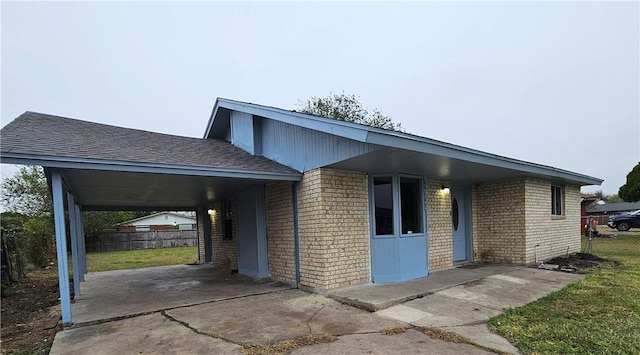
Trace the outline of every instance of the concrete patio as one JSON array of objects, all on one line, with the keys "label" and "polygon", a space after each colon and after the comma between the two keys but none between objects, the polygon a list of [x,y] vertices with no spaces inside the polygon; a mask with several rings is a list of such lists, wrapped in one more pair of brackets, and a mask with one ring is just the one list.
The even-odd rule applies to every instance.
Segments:
[{"label": "concrete patio", "polygon": [[[57,334],[50,354],[82,353],[103,354],[135,353],[241,353],[243,348],[271,344],[310,335],[329,334],[337,337],[333,342],[308,345],[293,349],[293,354],[340,353],[366,353],[379,354],[414,353],[448,354],[488,352],[473,345],[436,340],[420,332],[421,327],[431,327],[456,333],[484,347],[510,353],[519,352],[508,341],[488,331],[486,320],[510,307],[523,305],[580,279],[580,275],[520,267],[487,265],[478,267],[473,265],[433,273],[427,278],[405,283],[351,287],[332,291],[329,296],[357,306],[353,307],[322,295],[304,292],[275,281],[258,281],[203,265],[176,266],[89,274],[83,288],[84,296],[74,304],[75,326]],[[385,335],[385,330],[399,327],[415,328],[393,335]],[[378,309],[372,313],[359,308]]]}]

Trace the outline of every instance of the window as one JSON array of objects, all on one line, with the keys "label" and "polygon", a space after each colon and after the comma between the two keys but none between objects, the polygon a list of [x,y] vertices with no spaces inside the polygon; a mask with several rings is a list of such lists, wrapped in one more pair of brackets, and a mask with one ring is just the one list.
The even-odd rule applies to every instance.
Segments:
[{"label": "window", "polygon": [[401,210],[402,230],[402,234],[422,233],[422,224],[421,201],[422,197],[420,180],[415,178],[400,177],[400,196]]},{"label": "window", "polygon": [[223,239],[227,240],[231,240],[233,235],[232,230],[232,215],[231,200],[224,200],[222,204],[223,226]]},{"label": "window", "polygon": [[393,200],[392,177],[375,177],[373,180],[374,190],[375,212],[375,235],[388,235],[393,234]]},{"label": "window", "polygon": [[397,234],[399,229],[400,234],[404,235],[424,232],[423,221],[423,202],[422,183],[420,178],[400,176],[382,176],[373,178],[373,191],[374,235],[378,236],[393,235]]},{"label": "window", "polygon": [[555,186],[551,185],[551,207],[552,215],[556,215],[560,216],[563,215],[563,193],[564,195],[563,187],[559,186]]}]

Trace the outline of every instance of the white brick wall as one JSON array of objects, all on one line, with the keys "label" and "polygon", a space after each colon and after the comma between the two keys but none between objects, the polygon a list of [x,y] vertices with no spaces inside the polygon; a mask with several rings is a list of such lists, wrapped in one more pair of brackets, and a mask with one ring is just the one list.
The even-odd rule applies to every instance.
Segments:
[{"label": "white brick wall", "polygon": [[298,190],[301,284],[313,288],[328,289],[367,282],[370,278],[370,272],[368,182],[366,174],[326,169],[315,169],[304,174]]}]

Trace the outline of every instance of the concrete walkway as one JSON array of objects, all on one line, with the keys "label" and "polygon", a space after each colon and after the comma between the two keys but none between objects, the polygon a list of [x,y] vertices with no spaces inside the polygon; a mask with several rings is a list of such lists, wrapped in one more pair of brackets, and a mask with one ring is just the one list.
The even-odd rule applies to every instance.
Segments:
[{"label": "concrete walkway", "polygon": [[433,273],[427,278],[402,284],[368,285],[331,291],[331,297],[377,309],[372,312],[350,306],[318,294],[310,294],[276,282],[256,281],[201,265],[155,268],[92,274],[88,275],[83,297],[74,304],[76,312],[73,316],[85,321],[80,325],[57,333],[50,354],[200,353],[240,354],[246,347],[263,346],[308,336],[332,335],[332,341],[305,344],[294,349],[292,354],[344,353],[355,354],[399,354],[404,353],[457,354],[462,353],[489,354],[486,350],[469,344],[449,342],[432,338],[422,332],[423,327],[436,328],[459,334],[482,346],[516,354],[516,349],[504,339],[489,332],[486,325],[487,318],[501,313],[508,307],[524,304],[579,279],[578,275],[518,267],[490,266],[452,269]]}]

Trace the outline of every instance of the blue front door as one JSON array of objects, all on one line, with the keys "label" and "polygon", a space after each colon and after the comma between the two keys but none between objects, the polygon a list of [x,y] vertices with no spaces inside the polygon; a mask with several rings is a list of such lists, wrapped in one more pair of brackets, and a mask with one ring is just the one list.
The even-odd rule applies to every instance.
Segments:
[{"label": "blue front door", "polygon": [[404,281],[427,276],[427,248],[424,211],[424,193],[422,179],[418,177],[406,176],[394,174],[390,175],[373,176],[370,182],[371,220],[371,230],[372,282],[379,283]]},{"label": "blue front door", "polygon": [[469,260],[468,249],[468,237],[466,221],[467,221],[467,208],[465,192],[463,189],[451,189],[451,213],[453,237],[453,258],[454,262],[460,262]]}]

